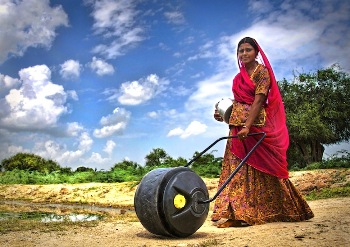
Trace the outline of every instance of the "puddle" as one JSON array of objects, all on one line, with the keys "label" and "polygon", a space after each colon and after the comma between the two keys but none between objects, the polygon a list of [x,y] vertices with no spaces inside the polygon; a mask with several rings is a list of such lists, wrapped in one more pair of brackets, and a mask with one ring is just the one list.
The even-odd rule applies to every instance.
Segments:
[{"label": "puddle", "polygon": [[90,221],[99,220],[103,219],[103,216],[90,214],[77,214],[73,213],[65,215],[59,215],[54,213],[36,212],[0,212],[0,221],[11,219],[24,219],[39,220],[46,223],[51,222],[59,222],[68,221],[75,222]]},{"label": "puddle", "polygon": [[116,215],[123,214],[130,210],[108,207],[102,207],[93,205],[75,204],[71,205],[69,204],[47,203],[34,203],[23,201],[16,201],[0,200],[0,206],[4,206],[4,208],[0,210],[0,222],[4,220],[13,219],[26,219],[39,220],[43,222],[58,222],[69,221],[73,222],[92,221],[99,220],[103,219],[105,214],[111,214]]},{"label": "puddle", "polygon": [[51,214],[41,219],[42,222],[57,222],[70,221],[74,222],[91,221],[99,220],[103,219],[103,216],[97,215],[75,214],[65,215],[61,215]]},{"label": "puddle", "polygon": [[131,212],[132,210],[127,209],[123,209],[111,207],[106,207],[93,205],[81,204],[70,204],[48,203],[34,203],[25,201],[5,200],[0,200],[0,205],[7,205],[13,207],[29,207],[35,211],[40,211],[36,209],[45,208],[53,210],[72,211],[83,210],[87,210],[91,212],[111,213],[116,214],[123,214],[127,212]]}]

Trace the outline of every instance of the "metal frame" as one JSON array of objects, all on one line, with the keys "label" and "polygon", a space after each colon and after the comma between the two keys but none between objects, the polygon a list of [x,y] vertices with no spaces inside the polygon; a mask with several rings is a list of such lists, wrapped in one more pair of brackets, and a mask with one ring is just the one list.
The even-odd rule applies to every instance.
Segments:
[{"label": "metal frame", "polygon": [[[235,175],[241,168],[249,157],[255,150],[260,144],[266,136],[266,132],[255,132],[257,133],[252,133],[248,134],[248,138],[250,136],[262,135],[262,136],[254,146],[242,160],[241,162],[232,173],[229,177],[224,183],[218,190],[216,194],[210,199],[203,201],[198,201],[199,204],[209,203],[215,200],[217,197],[231,180]],[[222,137],[218,139],[215,141],[200,153],[185,165],[184,167],[188,167],[190,165],[195,161],[218,142],[225,139],[238,138],[238,137],[239,136],[235,135],[234,136],[230,136]]]}]

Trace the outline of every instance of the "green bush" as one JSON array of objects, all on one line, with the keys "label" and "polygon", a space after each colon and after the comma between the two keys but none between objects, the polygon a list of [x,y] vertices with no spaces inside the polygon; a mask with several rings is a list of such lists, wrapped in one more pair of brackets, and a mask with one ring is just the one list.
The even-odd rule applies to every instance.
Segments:
[{"label": "green bush", "polygon": [[[187,164],[187,160],[180,158],[176,160],[168,157],[157,166],[147,166],[143,167],[134,162],[129,161],[125,161],[118,163],[109,171],[96,171],[91,168],[81,167],[74,172],[69,168],[62,168],[48,172],[47,169],[43,171],[15,168],[6,170],[0,173],[0,184],[56,184],[67,183],[71,184],[97,182],[106,183],[135,181],[139,182],[146,173],[154,169],[181,166]],[[299,165],[298,163],[293,164],[290,169],[291,171],[302,170],[325,169],[336,168],[350,168],[350,151],[342,150],[329,158],[320,162],[311,163],[305,167],[303,164]],[[209,178],[215,178],[220,176],[221,170],[222,158],[216,158],[212,153],[203,155],[190,165],[190,168],[196,172],[199,176]],[[15,156],[18,158],[9,160],[16,160],[15,164],[19,164],[19,156]],[[27,155],[21,156],[25,161]],[[193,156],[195,157],[198,155],[198,151]],[[37,167],[32,162],[32,167]],[[6,160],[3,164],[8,164]],[[32,158],[33,156],[28,156]]]},{"label": "green bush", "polygon": [[51,160],[47,160],[37,155],[29,153],[17,153],[17,154],[7,159],[2,160],[0,166],[1,170],[6,171],[10,171],[18,169],[20,170],[37,171],[44,173],[51,173],[49,172],[60,170],[61,168],[57,162]]},{"label": "green bush", "polygon": [[349,151],[343,150],[336,153],[327,159],[324,160],[320,162],[315,162],[308,165],[304,167],[304,166],[300,165],[297,163],[291,166],[290,170],[292,171],[305,170],[326,169],[339,168],[350,168],[350,155]]},{"label": "green bush", "polygon": [[55,171],[48,174],[35,171],[27,171],[16,169],[11,171],[1,172],[0,175],[0,184],[56,184],[67,183],[71,184],[84,183],[96,182],[107,183],[119,182],[134,181],[140,181],[144,174],[139,171],[124,170],[120,169],[115,169],[112,171],[94,171],[76,172],[69,174],[58,171]]},{"label": "green bush", "polygon": [[315,190],[306,195],[306,199],[309,200],[314,200],[331,198],[344,197],[349,197],[350,195],[350,184],[346,184],[346,185],[342,187],[330,188],[326,188],[322,189],[319,191]]}]

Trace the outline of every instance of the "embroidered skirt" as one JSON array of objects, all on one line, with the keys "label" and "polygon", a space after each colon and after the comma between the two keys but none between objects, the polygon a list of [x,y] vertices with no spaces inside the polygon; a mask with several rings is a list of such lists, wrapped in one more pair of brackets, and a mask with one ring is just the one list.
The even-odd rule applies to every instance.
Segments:
[{"label": "embroidered skirt", "polygon": [[[289,179],[282,179],[262,172],[246,164],[239,171],[216,199],[212,216],[212,221],[217,221],[221,219],[227,219],[242,220],[251,225],[262,224],[269,222],[285,221],[290,222],[303,221],[314,217],[313,213],[309,206],[302,196]],[[225,154],[222,166],[222,172],[220,178],[218,188],[222,185],[240,163],[240,159],[230,152],[231,139],[228,139],[226,146]]]}]

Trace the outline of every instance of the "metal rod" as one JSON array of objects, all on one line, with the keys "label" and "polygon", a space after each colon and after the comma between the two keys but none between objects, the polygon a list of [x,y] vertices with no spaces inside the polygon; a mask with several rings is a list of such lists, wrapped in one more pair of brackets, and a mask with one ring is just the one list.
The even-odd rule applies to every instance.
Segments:
[{"label": "metal rod", "polygon": [[235,138],[238,136],[228,136],[226,137],[222,137],[213,142],[212,144],[205,149],[195,157],[191,160],[185,165],[184,166],[184,167],[188,167],[190,165],[200,157],[207,151],[217,143],[222,140],[231,138]]},{"label": "metal rod", "polygon": [[[203,201],[198,201],[199,204],[209,203],[215,200],[217,197],[240,169],[245,163],[246,161],[249,157],[255,150],[258,146],[263,140],[265,138],[266,134],[265,132],[259,132],[257,133],[252,133],[247,135],[249,136],[258,135],[262,134],[262,136],[254,146],[245,157],[246,158],[243,158],[241,162],[232,173],[229,177],[219,189],[215,195],[210,199]],[[219,141],[223,139],[233,138],[237,138],[237,136],[230,136],[226,137],[220,138],[211,145],[206,149],[204,150],[206,151],[211,147],[217,143]],[[196,156],[193,160],[193,161],[200,157]],[[188,165],[193,162],[191,161],[186,165]],[[204,153],[204,151],[199,155],[199,156]]]},{"label": "metal rod", "polygon": [[[222,140],[227,139],[234,138],[238,138],[238,136],[236,135],[232,136],[230,136],[222,137],[218,139],[215,141],[200,153],[186,164],[185,166],[184,164],[184,167],[188,167],[190,165],[199,158],[212,147],[217,143]],[[263,132],[259,132],[255,133],[250,133],[246,136],[254,136],[256,135],[265,134],[264,136],[264,138],[266,134]]]}]

